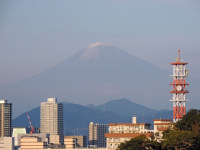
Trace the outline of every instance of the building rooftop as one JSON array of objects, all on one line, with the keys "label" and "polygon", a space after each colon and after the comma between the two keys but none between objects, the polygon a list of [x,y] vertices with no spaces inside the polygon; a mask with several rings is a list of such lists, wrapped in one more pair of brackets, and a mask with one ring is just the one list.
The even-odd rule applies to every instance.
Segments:
[{"label": "building rooftop", "polygon": [[7,103],[7,100],[5,99],[1,100],[0,99],[0,103]]},{"label": "building rooftop", "polygon": [[152,121],[174,121],[171,119],[155,119]]},{"label": "building rooftop", "polygon": [[146,125],[150,126],[152,124],[148,123],[108,123],[109,126],[114,126],[118,125],[131,126],[142,125]]},{"label": "building rooftop", "polygon": [[48,97],[47,102],[54,103],[58,102],[57,101],[57,99],[55,98],[49,98]]},{"label": "building rooftop", "polygon": [[173,125],[175,123],[156,123],[153,125]]},{"label": "building rooftop", "polygon": [[153,136],[153,133],[105,133],[105,137],[109,138],[110,136],[111,138],[114,137],[112,138],[117,137],[121,137],[122,138],[123,137],[132,138],[142,135],[146,135],[144,136],[149,137]]}]

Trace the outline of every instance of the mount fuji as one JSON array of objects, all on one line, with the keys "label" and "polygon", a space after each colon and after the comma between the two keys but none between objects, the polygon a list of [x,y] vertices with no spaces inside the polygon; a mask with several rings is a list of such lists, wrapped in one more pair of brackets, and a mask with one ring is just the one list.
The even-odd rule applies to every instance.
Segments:
[{"label": "mount fuji", "polygon": [[132,55],[116,47],[100,43],[90,44],[87,48],[81,50],[62,63],[59,64],[40,74],[19,82],[15,84],[5,87],[0,90],[0,95],[13,103],[15,114],[21,113],[29,109],[40,105],[41,101],[46,101],[46,98],[51,97],[57,97],[59,102],[71,102],[83,105],[93,104],[98,105],[102,104],[112,99],[126,98],[131,100],[136,103],[155,109],[159,109],[168,108],[172,105],[169,101],[170,97],[169,90],[169,73],[157,67],[146,61]]}]

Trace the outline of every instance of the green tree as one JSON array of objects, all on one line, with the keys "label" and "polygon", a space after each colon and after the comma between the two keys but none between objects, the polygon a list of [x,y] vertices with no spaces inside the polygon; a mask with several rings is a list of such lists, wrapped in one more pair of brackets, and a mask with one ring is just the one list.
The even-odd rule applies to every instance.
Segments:
[{"label": "green tree", "polygon": [[162,145],[162,149],[173,150],[187,150],[194,149],[196,145],[195,146],[196,137],[195,133],[191,131],[184,131],[176,130],[172,130],[168,133],[165,133],[163,139]]},{"label": "green tree", "polygon": [[152,141],[147,138],[146,137],[145,135],[141,135],[139,136],[131,139],[131,140],[124,143],[121,143],[118,148],[117,150],[160,150],[161,148],[161,144],[155,141]]},{"label": "green tree", "polygon": [[180,130],[187,131],[192,131],[196,133],[197,134],[199,134],[200,128],[197,127],[200,127],[200,111],[195,109],[191,109],[186,115],[184,115],[182,119],[175,124],[175,127]]},{"label": "green tree", "polygon": [[192,131],[195,135],[195,140],[193,144],[194,145],[193,148],[195,150],[199,150],[200,148],[200,110],[192,109],[184,116],[183,117],[183,118],[175,124],[175,128],[180,130],[183,131]]}]

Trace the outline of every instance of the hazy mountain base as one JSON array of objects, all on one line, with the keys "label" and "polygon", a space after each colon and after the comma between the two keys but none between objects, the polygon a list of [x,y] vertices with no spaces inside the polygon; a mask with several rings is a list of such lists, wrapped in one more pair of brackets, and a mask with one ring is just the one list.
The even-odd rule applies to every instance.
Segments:
[{"label": "hazy mountain base", "polygon": [[[67,135],[88,135],[88,126],[90,122],[101,123],[101,124],[114,123],[130,123],[132,118],[132,116],[137,116],[137,117],[138,122],[147,123],[153,123],[153,119],[161,119],[159,118],[167,119],[171,119],[172,117],[172,111],[162,110],[153,110],[138,104],[134,103],[129,100],[125,99],[121,99],[117,100],[113,100],[106,103],[105,104],[90,108],[89,107],[76,104],[68,103],[63,103],[64,112],[63,110],[64,118],[64,134]],[[26,113],[24,113],[14,119],[13,122],[13,127],[28,127],[29,123],[27,118]],[[37,107],[37,108],[30,110],[29,113],[32,123],[35,127],[39,127],[40,123],[40,107]]]}]

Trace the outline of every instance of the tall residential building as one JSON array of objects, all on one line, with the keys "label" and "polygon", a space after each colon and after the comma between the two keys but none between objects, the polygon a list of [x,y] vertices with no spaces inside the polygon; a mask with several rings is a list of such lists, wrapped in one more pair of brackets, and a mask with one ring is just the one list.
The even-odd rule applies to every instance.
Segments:
[{"label": "tall residential building", "polygon": [[41,115],[40,122],[41,133],[49,133],[50,135],[50,143],[59,144],[59,143],[63,143],[63,104],[61,103],[57,103],[57,99],[55,98],[49,98],[48,97],[47,102],[43,102],[41,103],[40,114]]},{"label": "tall residential building", "polygon": [[11,137],[11,133],[12,131],[11,132],[12,123],[11,125],[12,121],[12,104],[7,102],[7,100],[0,100],[0,137]]},{"label": "tall residential building", "polygon": [[107,131],[107,125],[103,124],[94,124],[94,122],[90,122],[89,127],[89,135],[88,144],[91,148],[91,146],[96,147],[106,147],[106,139],[105,134]]}]

